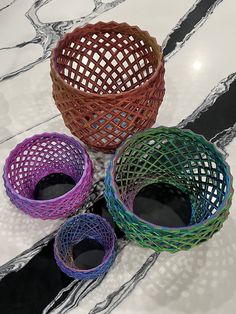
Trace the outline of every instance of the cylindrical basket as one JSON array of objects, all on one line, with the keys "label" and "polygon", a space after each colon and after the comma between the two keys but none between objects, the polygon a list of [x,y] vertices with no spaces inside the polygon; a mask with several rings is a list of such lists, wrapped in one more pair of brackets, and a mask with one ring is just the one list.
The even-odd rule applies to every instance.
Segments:
[{"label": "cylindrical basket", "polygon": [[[232,184],[232,179],[228,165],[213,144],[206,141],[203,137],[192,132],[174,128],[160,127],[156,129],[149,129],[130,138],[119,148],[110,164],[106,177],[105,188],[105,195],[109,209],[119,227],[125,232],[128,238],[137,242],[142,246],[151,248],[158,252],[163,251],[176,252],[180,250],[187,250],[208,239],[221,228],[228,215],[233,193]],[[133,203],[136,195],[142,188],[153,183],[160,183],[169,184],[183,191],[188,195],[191,202],[192,211],[190,224],[185,227],[167,227],[152,224],[142,219],[133,213]]]},{"label": "cylindrical basket", "polygon": [[156,117],[164,95],[164,63],[161,49],[154,38],[136,26],[130,26],[125,23],[108,22],[110,23],[99,22],[76,28],[72,33],[66,34],[64,38],[59,41],[51,56],[51,76],[53,84],[53,95],[55,102],[63,117],[65,124],[71,132],[92,148],[106,153],[112,152],[130,135],[150,127],[155,123]]},{"label": "cylindrical basket", "polygon": [[[6,160],[3,177],[6,191],[13,204],[26,213],[34,217],[44,219],[55,219],[68,216],[77,210],[82,205],[89,193],[92,182],[92,163],[87,153],[80,143],[73,138],[63,134],[55,133],[42,133],[26,139],[15,147],[11,152]],[[34,191],[37,184],[42,178],[55,173],[62,173],[69,176],[74,180],[76,184],[70,191],[59,197],[47,200],[34,200]]]},{"label": "cylindrical basket", "polygon": [[[116,238],[113,230],[108,222],[104,219],[97,215],[91,214],[81,214],[70,218],[61,226],[55,238],[54,247],[54,255],[57,263],[61,270],[71,277],[81,280],[85,280],[94,279],[102,275],[107,272],[115,259],[116,249]],[[103,260],[98,266],[87,270],[77,268],[74,263],[72,252],[72,247],[87,238],[97,240],[104,248],[105,254]]]}]

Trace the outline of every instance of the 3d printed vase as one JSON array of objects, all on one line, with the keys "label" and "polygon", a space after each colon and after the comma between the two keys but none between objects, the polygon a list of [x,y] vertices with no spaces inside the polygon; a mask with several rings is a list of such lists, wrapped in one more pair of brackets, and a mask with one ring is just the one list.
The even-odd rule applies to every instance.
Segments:
[{"label": "3d printed vase", "polygon": [[110,23],[99,22],[95,24],[88,24],[82,28],[78,27],[71,33],[66,34],[53,51],[51,59],[51,76],[53,84],[53,95],[55,102],[63,117],[65,123],[72,133],[93,149],[105,152],[114,152],[121,142],[130,135],[150,127],[154,124],[160,106],[164,95],[164,64],[161,49],[156,40],[145,31],[140,30],[137,26],[130,26],[125,23],[108,22]]},{"label": "3d printed vase", "polygon": [[[3,177],[6,191],[13,204],[26,213],[34,217],[44,219],[54,219],[67,216],[73,213],[82,205],[89,193],[92,182],[92,163],[87,153],[80,143],[73,138],[60,133],[43,133],[26,139],[15,147],[11,152],[8,157],[5,164]],[[56,173],[62,173],[68,175],[74,180],[76,184],[70,191],[59,197],[48,200],[34,200],[34,191],[37,184],[40,180],[50,174]]]},{"label": "3d printed vase", "polygon": [[[127,237],[145,247],[151,248],[158,252],[163,251],[176,252],[180,250],[187,250],[208,239],[221,228],[229,213],[233,191],[232,186],[232,180],[229,168],[221,155],[212,144],[206,141],[202,136],[176,128],[159,127],[139,133],[128,139],[124,143],[117,151],[108,169],[105,185],[105,192],[108,208],[119,227],[126,233]],[[138,192],[144,187],[153,183],[169,184],[181,190],[189,196],[192,208],[191,220],[189,225],[185,227],[167,227],[152,224],[140,218],[133,213],[133,202]]]},{"label": "3d printed vase", "polygon": [[[54,247],[54,255],[57,263],[61,270],[71,277],[81,280],[85,280],[94,279],[102,275],[107,272],[115,259],[116,239],[114,232],[109,223],[104,219],[99,216],[92,214],[81,214],[70,218],[61,226],[55,238]],[[101,244],[104,249],[105,253],[103,260],[97,267],[89,269],[80,269],[75,265],[72,254],[72,247],[85,239],[92,239]]]}]

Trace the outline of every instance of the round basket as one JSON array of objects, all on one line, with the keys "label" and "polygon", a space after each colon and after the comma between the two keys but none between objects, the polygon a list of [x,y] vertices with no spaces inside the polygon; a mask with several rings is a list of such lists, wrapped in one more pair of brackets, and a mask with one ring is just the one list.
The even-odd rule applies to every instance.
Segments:
[{"label": "round basket", "polygon": [[161,49],[156,40],[145,31],[140,30],[137,26],[130,26],[125,23],[108,22],[110,23],[99,22],[95,24],[88,24],[82,28],[78,27],[71,33],[66,34],[64,38],[59,41],[51,56],[51,76],[53,84],[53,95],[55,102],[63,117],[65,123],[72,133],[93,149],[107,153],[114,152],[121,142],[130,135],[150,127],[155,123],[158,110],[164,95],[164,64]]},{"label": "round basket", "polygon": [[[119,227],[125,232],[128,238],[137,242],[142,246],[151,248],[158,252],[163,251],[175,252],[189,249],[208,239],[221,228],[228,215],[233,193],[231,177],[229,167],[215,147],[199,135],[176,128],[160,127],[156,129],[149,129],[130,138],[119,148],[110,164],[106,177],[105,188],[105,195],[109,209]],[[184,227],[168,227],[155,225],[143,220],[133,213],[133,203],[136,195],[142,188],[153,183],[160,183],[172,185],[187,194],[190,200],[192,209],[190,225]]]},{"label": "round basket", "polygon": [[[104,219],[97,215],[91,214],[81,214],[70,218],[61,226],[55,238],[54,247],[54,255],[57,263],[61,270],[71,277],[81,280],[85,280],[94,279],[102,275],[107,272],[115,259],[116,239],[114,232],[109,223]],[[87,270],[76,268],[72,254],[73,246],[84,240],[85,239],[92,239],[97,241],[104,248],[105,254],[101,263],[96,267]]]},{"label": "round basket", "polygon": [[[92,163],[87,153],[80,143],[73,138],[60,133],[42,133],[26,139],[15,147],[11,152],[6,160],[3,176],[6,191],[13,204],[26,213],[34,217],[44,219],[56,219],[61,217],[65,217],[76,211],[82,205],[89,193],[92,182]],[[51,174],[55,174],[60,173],[70,176],[76,184],[70,191],[61,196],[47,200],[35,200],[34,195],[35,187],[40,180]]]}]

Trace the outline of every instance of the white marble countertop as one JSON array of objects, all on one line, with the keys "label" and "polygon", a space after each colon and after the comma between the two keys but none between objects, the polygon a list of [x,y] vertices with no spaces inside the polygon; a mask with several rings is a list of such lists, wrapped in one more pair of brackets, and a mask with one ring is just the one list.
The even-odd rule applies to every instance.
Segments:
[{"label": "white marble countertop", "polygon": [[[55,105],[51,93],[51,82],[49,72],[49,57],[52,48],[63,33],[87,22],[108,21],[123,21],[149,31],[164,48],[170,37],[186,18],[191,20],[191,12],[202,3],[212,3],[197,24],[188,30],[182,40],[177,43],[165,57],[165,69],[166,93],[155,126],[161,125],[170,126],[177,125],[184,119],[195,119],[198,114],[214,103],[218,96],[229,90],[229,86],[235,79],[234,75],[230,76],[236,69],[234,30],[236,26],[235,12],[236,5],[235,1],[153,0],[101,0],[72,0],[68,1],[58,0],[0,0],[0,56],[1,60],[0,75],[0,166],[1,173],[6,158],[12,148],[25,137],[45,131],[56,131],[69,134]],[[181,252],[173,255],[162,253],[137,285],[120,304],[111,309],[113,313],[132,314],[150,314],[154,313],[169,314],[181,313],[234,314],[236,306],[236,246],[234,242],[236,218],[236,205],[234,197],[230,216],[223,229],[208,242],[187,252]],[[13,258],[56,229],[63,221],[40,221],[25,215],[13,206],[6,195],[2,181],[0,181],[0,246],[1,250],[0,259],[1,265]],[[123,284],[130,280],[152,253],[133,244],[129,244],[123,250],[117,259],[113,268],[102,283],[81,300],[78,306],[72,309],[71,313],[89,313],[100,302],[106,300],[107,296],[118,289]],[[236,176],[235,152],[236,146],[235,124],[229,129],[230,137],[229,144],[224,146],[233,176]],[[107,308],[93,313],[110,313]],[[60,309],[49,313],[63,313]],[[222,108],[222,120],[225,112]]]}]

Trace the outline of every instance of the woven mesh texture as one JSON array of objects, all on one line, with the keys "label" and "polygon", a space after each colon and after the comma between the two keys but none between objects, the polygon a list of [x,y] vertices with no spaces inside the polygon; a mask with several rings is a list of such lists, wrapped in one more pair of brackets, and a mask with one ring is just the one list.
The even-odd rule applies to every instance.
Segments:
[{"label": "woven mesh texture", "polygon": [[[91,214],[81,214],[70,218],[61,226],[55,238],[54,247],[54,255],[57,263],[61,270],[71,277],[82,280],[94,279],[107,272],[115,259],[116,250],[116,238],[113,230],[108,222],[104,219],[97,215]],[[73,259],[72,252],[73,246],[87,238],[94,239],[103,246],[105,253],[102,263],[97,267],[87,270],[81,270],[75,266]]]},{"label": "woven mesh texture", "polygon": [[128,136],[153,125],[164,95],[164,65],[161,49],[154,38],[145,31],[140,30],[137,26],[130,26],[124,22],[120,24],[113,22],[106,23],[100,22],[96,24],[88,24],[82,28],[78,27],[72,33],[68,33],[58,44],[54,50],[51,59],[51,76],[53,84],[53,95],[56,104],[63,116],[66,125],[72,133],[93,149],[105,152],[113,152],[119,145]]},{"label": "woven mesh texture", "polygon": [[[190,131],[186,131],[176,128],[160,127],[156,129],[150,129],[135,135],[126,141],[119,149],[111,162],[107,173],[105,185],[105,194],[109,210],[119,227],[126,233],[127,237],[145,247],[149,247],[159,252],[163,251],[176,252],[180,250],[186,250],[208,239],[221,228],[228,215],[233,192],[230,172],[228,166],[218,151],[202,137]],[[136,195],[143,187],[153,183],[165,183],[173,185],[187,194],[190,198],[192,209],[192,215],[190,225],[186,227],[172,228],[154,225],[143,220],[133,213],[133,202]]]},{"label": "woven mesh texture", "polygon": [[[26,213],[34,217],[44,219],[55,219],[61,217],[65,217],[72,213],[82,205],[89,193],[92,181],[92,164],[90,159],[84,148],[73,138],[63,134],[53,133],[43,133],[26,139],[15,147],[11,152],[5,163],[3,177],[7,194],[15,205]],[[53,173],[63,173],[70,176],[76,183],[75,187],[68,192],[61,196],[50,200],[41,201],[33,199],[34,191],[36,185],[42,178]]]}]

